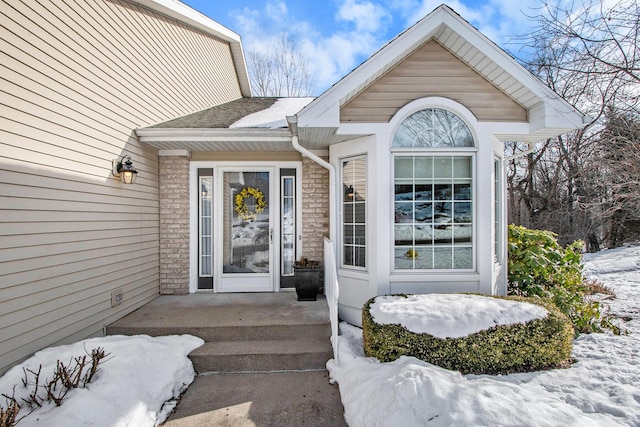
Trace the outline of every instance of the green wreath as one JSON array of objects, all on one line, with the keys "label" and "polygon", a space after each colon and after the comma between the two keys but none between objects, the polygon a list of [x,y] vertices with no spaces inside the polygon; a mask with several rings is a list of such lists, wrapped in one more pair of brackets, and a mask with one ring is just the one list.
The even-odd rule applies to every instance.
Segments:
[{"label": "green wreath", "polygon": [[[235,196],[235,211],[239,216],[245,220],[252,220],[256,218],[258,214],[263,212],[268,205],[264,199],[264,193],[256,188],[251,187],[247,187]],[[253,197],[256,203],[254,211],[250,211],[245,201],[247,197]]]}]

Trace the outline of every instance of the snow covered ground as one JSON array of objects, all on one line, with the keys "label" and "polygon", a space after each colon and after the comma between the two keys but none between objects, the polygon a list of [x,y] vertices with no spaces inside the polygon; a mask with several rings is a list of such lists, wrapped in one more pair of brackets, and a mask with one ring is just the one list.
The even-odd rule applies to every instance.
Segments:
[{"label": "snow covered ground", "polygon": [[640,246],[606,251],[585,257],[585,273],[596,277],[615,290],[618,298],[607,302],[612,313],[632,318],[623,324],[629,335],[595,334],[583,335],[574,341],[573,354],[576,361],[569,369],[501,376],[475,375],[463,375],[434,366],[411,357],[403,357],[391,363],[380,363],[363,355],[361,330],[346,324],[341,324],[340,351],[340,366],[329,360],[328,366],[332,378],[338,382],[345,410],[345,418],[350,426],[528,426],[640,426],[640,315]]},{"label": "snow covered ground", "polygon": [[[112,427],[151,427],[165,420],[175,405],[175,399],[193,381],[195,373],[191,362],[186,356],[204,343],[200,338],[184,335],[163,337],[135,336],[131,337],[117,336],[89,339],[69,345],[44,349],[23,363],[10,369],[0,380],[0,394],[11,395],[15,384],[15,397],[19,402],[29,391],[22,386],[23,366],[35,372],[42,364],[41,383],[47,378],[51,379],[57,360],[67,364],[72,358],[81,357],[97,347],[102,347],[111,355],[100,364],[101,370],[87,387],[70,391],[59,407],[51,403],[37,409],[19,422],[18,427],[40,426],[55,427],[81,426]],[[29,409],[24,405],[18,417],[28,414]],[[0,398],[1,405],[5,406],[4,399]]]},{"label": "snow covered ground", "polygon": [[[347,421],[351,427],[368,426],[640,426],[640,246],[607,251],[586,257],[586,273],[597,277],[616,291],[618,298],[607,302],[613,313],[631,319],[623,323],[629,335],[594,334],[580,336],[574,343],[573,355],[577,361],[568,369],[502,376],[464,376],[406,356],[385,365],[363,356],[361,329],[342,324],[340,366],[329,360],[328,366],[332,377],[338,381]],[[16,383],[16,397],[21,396],[22,366],[35,370],[42,363],[44,376],[50,375],[57,360],[67,361],[101,345],[112,356],[102,365],[102,370],[86,389],[72,390],[59,408],[49,404],[35,411],[20,422],[19,427],[38,426],[152,426],[163,421],[175,404],[173,400],[193,380],[194,370],[186,355],[203,343],[201,339],[190,336],[149,337],[145,336],[126,337],[115,336],[87,340],[71,345],[46,349],[0,377],[0,393],[9,394]]]}]

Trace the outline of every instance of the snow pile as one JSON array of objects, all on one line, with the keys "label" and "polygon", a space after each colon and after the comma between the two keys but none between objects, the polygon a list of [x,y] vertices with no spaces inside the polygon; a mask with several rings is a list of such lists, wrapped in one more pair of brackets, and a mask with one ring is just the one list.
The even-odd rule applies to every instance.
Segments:
[{"label": "snow pile", "polygon": [[306,98],[280,98],[271,106],[264,110],[253,113],[242,118],[229,126],[229,128],[265,128],[274,129],[287,127],[286,116],[291,116],[296,114],[311,102],[314,98]]},{"label": "snow pile", "polygon": [[627,335],[595,334],[583,335],[574,341],[573,355],[576,361],[570,368],[502,376],[466,375],[446,370],[411,357],[402,357],[393,362],[385,363],[363,356],[361,330],[346,324],[341,324],[340,349],[340,366],[331,359],[327,365],[332,379],[338,382],[347,421],[351,427],[365,426],[369,427],[394,425],[415,426],[489,425],[496,426],[640,426],[640,324],[638,319],[640,312],[640,247],[603,252],[587,257],[585,271],[593,275],[615,290],[617,298],[606,302],[613,313],[628,316],[633,319],[622,326],[631,333]]},{"label": "snow pile", "polygon": [[[47,378],[51,378],[58,359],[66,365],[73,358],[85,355],[98,346],[102,348],[111,355],[100,364],[101,370],[86,388],[71,390],[58,408],[53,403],[44,405],[20,421],[19,427],[38,426],[74,426],[78,425],[101,426],[154,426],[164,421],[175,405],[175,400],[163,406],[164,402],[177,398],[186,387],[193,381],[195,374],[191,361],[186,357],[190,352],[204,343],[200,338],[188,335],[159,337],[139,336],[112,336],[84,340],[70,345],[47,348],[37,353],[31,358],[8,371],[0,380],[0,392],[12,396],[13,385],[17,385],[15,397],[22,404],[20,397],[27,391],[22,387],[23,367],[37,372],[38,366],[42,364],[41,383]],[[29,412],[25,404],[20,411],[19,417]]]},{"label": "snow pile", "polygon": [[547,317],[547,311],[542,307],[532,304],[473,295],[437,294],[411,295],[407,297],[393,296],[385,296],[377,297],[370,307],[370,312],[374,321],[380,325],[398,323],[410,331],[416,333],[426,333],[439,338],[460,338],[499,325],[506,325],[520,323],[525,323],[531,320]]}]

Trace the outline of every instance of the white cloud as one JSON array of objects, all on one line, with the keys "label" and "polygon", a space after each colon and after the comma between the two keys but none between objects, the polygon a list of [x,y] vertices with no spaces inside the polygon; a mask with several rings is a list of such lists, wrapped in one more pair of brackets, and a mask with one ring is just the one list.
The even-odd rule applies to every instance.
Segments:
[{"label": "white cloud", "polygon": [[[291,36],[302,53],[307,59],[315,79],[316,95],[335,83],[395,36],[421,19],[440,5],[443,0],[339,0],[337,4],[333,2],[326,4],[325,8],[335,7],[335,12],[328,14],[334,18],[333,22],[317,21],[313,15],[295,16],[295,8],[286,6],[292,1],[280,0],[264,1],[260,8],[236,11],[237,32],[242,36],[245,51],[268,52],[278,45],[283,34]],[[445,0],[449,6],[501,47],[511,48],[508,43],[512,36],[526,33],[531,24],[523,13],[533,14],[540,5],[540,0],[490,0],[471,4],[469,0]]]},{"label": "white cloud", "polygon": [[246,51],[268,52],[278,45],[283,33],[294,38],[297,47],[307,60],[315,81],[316,95],[328,88],[374,52],[389,38],[396,35],[387,36],[385,28],[391,21],[391,15],[379,4],[367,1],[346,0],[338,8],[334,16],[336,22],[323,26],[323,22],[313,22],[314,16],[293,16],[284,1],[266,2],[261,9],[244,9],[236,15],[237,30],[241,36]]},{"label": "white cloud", "polygon": [[346,0],[339,8],[336,14],[336,18],[342,21],[353,22],[358,32],[362,31],[369,32],[375,32],[379,30],[392,18],[383,6],[368,1],[360,2],[356,0]]}]

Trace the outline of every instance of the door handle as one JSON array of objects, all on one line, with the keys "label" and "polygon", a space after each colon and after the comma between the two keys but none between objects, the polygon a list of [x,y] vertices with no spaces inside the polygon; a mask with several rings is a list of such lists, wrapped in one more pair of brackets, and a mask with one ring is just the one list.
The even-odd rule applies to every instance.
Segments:
[{"label": "door handle", "polygon": [[274,242],[273,241],[273,228],[270,228],[269,233],[269,235],[270,243]]}]

